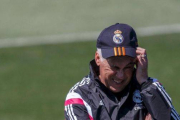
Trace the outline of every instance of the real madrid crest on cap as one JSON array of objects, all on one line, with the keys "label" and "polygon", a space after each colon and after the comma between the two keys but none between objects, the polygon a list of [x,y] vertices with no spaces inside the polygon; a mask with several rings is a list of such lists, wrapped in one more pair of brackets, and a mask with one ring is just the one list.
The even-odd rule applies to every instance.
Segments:
[{"label": "real madrid crest on cap", "polygon": [[115,35],[113,37],[113,41],[117,44],[121,44],[122,43],[124,39],[122,35],[121,36],[122,32],[123,31],[117,30],[115,31],[114,32]]},{"label": "real madrid crest on cap", "polygon": [[142,103],[142,98],[141,97],[140,92],[141,91],[137,90],[133,93],[133,101],[138,104],[141,103]]}]

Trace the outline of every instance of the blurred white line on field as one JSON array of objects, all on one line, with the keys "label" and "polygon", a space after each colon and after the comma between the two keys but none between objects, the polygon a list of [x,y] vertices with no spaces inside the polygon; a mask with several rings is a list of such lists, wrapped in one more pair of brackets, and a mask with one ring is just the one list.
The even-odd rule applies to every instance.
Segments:
[{"label": "blurred white line on field", "polygon": [[[89,32],[75,33],[71,33],[55,35],[42,36],[32,37],[26,37],[12,38],[0,39],[0,48],[13,47],[29,46],[36,45],[51,44],[62,43],[66,43],[80,41],[89,41],[96,40],[100,32],[95,31],[93,32]],[[175,24],[173,25],[155,26],[146,27],[142,28],[135,28],[136,32],[137,32],[137,36],[142,36],[140,37],[148,36],[159,35],[163,34],[180,33],[180,24]]]},{"label": "blurred white line on field", "polygon": [[153,26],[141,28],[137,28],[136,31],[138,36],[143,36],[141,37],[148,36],[158,35],[165,34],[180,33],[180,24],[175,24],[173,25],[169,25],[157,26]]}]

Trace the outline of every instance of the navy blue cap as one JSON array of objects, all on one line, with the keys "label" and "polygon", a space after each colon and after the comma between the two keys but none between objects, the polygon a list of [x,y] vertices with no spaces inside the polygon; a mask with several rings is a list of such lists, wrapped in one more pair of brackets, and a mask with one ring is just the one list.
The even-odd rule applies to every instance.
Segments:
[{"label": "navy blue cap", "polygon": [[106,28],[101,32],[97,40],[97,48],[101,49],[103,59],[104,58],[106,58],[114,56],[127,56],[136,57],[136,47],[138,47],[137,39],[136,34],[133,28],[130,26],[126,24],[116,23],[116,24]]}]

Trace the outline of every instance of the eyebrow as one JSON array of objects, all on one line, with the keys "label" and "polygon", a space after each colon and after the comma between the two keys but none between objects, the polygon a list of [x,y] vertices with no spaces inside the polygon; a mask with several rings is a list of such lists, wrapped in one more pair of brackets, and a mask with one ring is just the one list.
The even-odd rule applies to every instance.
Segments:
[{"label": "eyebrow", "polygon": [[135,62],[131,62],[126,65],[127,66],[133,64],[135,64]]}]

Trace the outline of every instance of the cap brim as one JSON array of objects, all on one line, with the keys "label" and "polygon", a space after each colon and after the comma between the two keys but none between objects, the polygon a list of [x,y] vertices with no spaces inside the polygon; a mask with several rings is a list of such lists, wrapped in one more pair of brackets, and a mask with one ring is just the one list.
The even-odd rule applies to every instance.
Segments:
[{"label": "cap brim", "polygon": [[101,48],[102,56],[104,58],[106,58],[114,56],[125,56],[136,57],[136,49],[132,48],[126,48],[125,46],[123,50],[121,46],[121,49],[120,46],[118,50],[118,48],[110,48],[106,49],[102,48],[104,49]]}]

